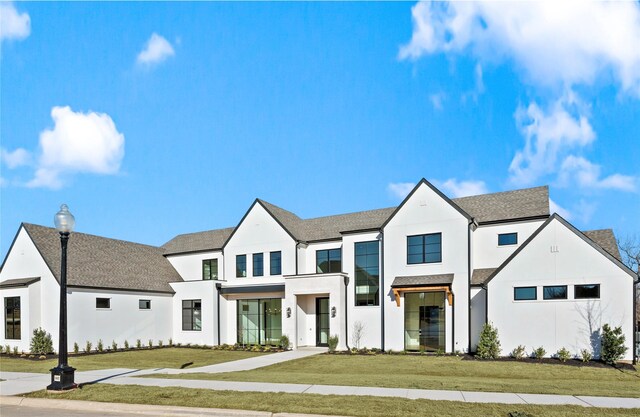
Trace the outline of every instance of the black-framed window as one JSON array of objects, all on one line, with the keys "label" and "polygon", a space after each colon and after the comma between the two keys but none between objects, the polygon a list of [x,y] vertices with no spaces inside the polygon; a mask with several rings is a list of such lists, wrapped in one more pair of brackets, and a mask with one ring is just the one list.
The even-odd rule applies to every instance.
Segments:
[{"label": "black-framed window", "polygon": [[96,298],[96,308],[99,309],[110,309],[110,298]]},{"label": "black-framed window", "polygon": [[543,286],[543,299],[548,300],[567,299],[567,285],[560,285],[556,286]]},{"label": "black-framed window", "polygon": [[247,272],[246,255],[236,255],[236,277],[245,277],[247,276]]},{"label": "black-framed window", "polygon": [[584,285],[574,285],[574,299],[600,299],[600,284],[588,284]]},{"label": "black-framed window", "polygon": [[359,242],[355,243],[355,306],[379,306],[379,241],[370,241],[368,242]]},{"label": "black-framed window", "polygon": [[273,251],[275,252],[270,252],[270,275],[281,275],[282,271],[281,264],[281,251]]},{"label": "black-framed window", "polygon": [[202,261],[202,280],[218,280],[218,259],[207,259]]},{"label": "black-framed window", "polygon": [[518,235],[516,232],[512,233],[498,234],[498,245],[501,246],[512,245],[516,245],[518,241]]},{"label": "black-framed window", "polygon": [[252,255],[253,269],[253,276],[263,276],[264,274],[264,258],[263,253],[255,253]]},{"label": "black-framed window", "polygon": [[151,300],[140,299],[139,302],[139,309],[142,310],[150,310],[151,308]]},{"label": "black-framed window", "polygon": [[182,330],[193,331],[201,331],[201,299],[195,300],[182,300]]},{"label": "black-framed window", "polygon": [[407,237],[407,264],[433,263],[442,262],[442,233],[432,233],[434,234],[416,235]]},{"label": "black-framed window", "polygon": [[342,271],[341,254],[341,250],[339,247],[338,249],[316,250],[316,273],[336,273]]},{"label": "black-framed window", "polygon": [[15,297],[4,297],[5,323],[5,339],[17,340],[21,339],[21,317],[20,296]]},{"label": "black-framed window", "polygon": [[530,287],[514,287],[514,300],[518,301],[529,300],[537,300],[537,287],[534,286]]}]

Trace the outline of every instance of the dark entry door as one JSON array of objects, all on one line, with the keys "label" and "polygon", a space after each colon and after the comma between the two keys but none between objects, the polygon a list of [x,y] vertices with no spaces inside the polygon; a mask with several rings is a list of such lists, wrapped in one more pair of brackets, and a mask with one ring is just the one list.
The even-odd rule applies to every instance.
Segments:
[{"label": "dark entry door", "polygon": [[441,330],[440,328],[442,321],[440,317],[441,312],[439,306],[420,306],[419,312],[420,316],[420,347],[426,350],[436,350],[440,348],[440,334]]},{"label": "dark entry door", "polygon": [[316,346],[328,346],[329,331],[329,297],[324,297],[322,298],[316,298]]}]

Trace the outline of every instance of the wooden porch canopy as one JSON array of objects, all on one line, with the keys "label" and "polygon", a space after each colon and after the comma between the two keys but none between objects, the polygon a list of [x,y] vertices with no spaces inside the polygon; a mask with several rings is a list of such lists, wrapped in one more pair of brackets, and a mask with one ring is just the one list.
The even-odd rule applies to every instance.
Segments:
[{"label": "wooden porch canopy", "polygon": [[391,286],[396,302],[397,306],[400,307],[400,301],[401,293],[412,292],[445,292],[449,306],[453,305],[453,293],[451,290],[451,285],[453,281],[454,274],[439,274],[437,275],[409,276],[400,276],[395,278]]}]

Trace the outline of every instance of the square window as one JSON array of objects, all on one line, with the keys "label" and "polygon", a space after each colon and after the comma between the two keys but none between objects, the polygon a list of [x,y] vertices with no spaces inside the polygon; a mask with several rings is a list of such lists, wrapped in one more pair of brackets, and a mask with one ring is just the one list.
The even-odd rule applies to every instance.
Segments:
[{"label": "square window", "polygon": [[341,249],[337,249],[319,250],[316,251],[316,273],[329,273],[340,272],[342,271],[341,256]]},{"label": "square window", "polygon": [[202,261],[202,269],[203,275],[202,280],[218,280],[218,259],[208,259]]},{"label": "square window", "polygon": [[141,300],[143,299],[139,300],[139,309],[142,310],[150,310],[151,308],[151,300]]},{"label": "square window", "polygon": [[434,233],[432,234],[409,236],[407,238],[407,264],[433,263],[438,263],[442,261],[442,233]]}]

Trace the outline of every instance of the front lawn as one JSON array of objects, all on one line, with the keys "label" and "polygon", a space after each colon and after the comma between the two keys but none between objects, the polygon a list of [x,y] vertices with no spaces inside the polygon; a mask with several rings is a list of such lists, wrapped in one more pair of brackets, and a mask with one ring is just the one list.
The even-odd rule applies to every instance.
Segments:
[{"label": "front lawn", "polygon": [[638,409],[609,409],[575,406],[546,406],[469,403],[449,401],[409,400],[402,398],[359,396],[340,396],[330,395],[218,391],[171,387],[146,387],[134,385],[123,385],[95,384],[67,393],[47,394],[44,390],[25,395],[32,398],[48,398],[141,404],[149,404],[250,410],[255,411],[382,417],[432,416],[447,417],[507,417],[510,412],[519,412],[538,417],[596,417],[605,415],[609,417],[637,416]]},{"label": "front lawn", "polygon": [[[192,368],[254,357],[265,353],[241,351],[227,351],[207,349],[178,348],[147,349],[80,356],[69,355],[69,364],[80,371],[116,368],[143,369],[168,368]],[[51,368],[57,366],[57,359],[39,360],[11,357],[0,355],[0,370],[4,371],[21,372],[48,373]]]},{"label": "front lawn", "polygon": [[601,396],[636,397],[640,389],[640,373],[632,371],[622,371],[611,368],[579,367],[556,364],[523,363],[519,362],[466,360],[456,357],[385,355],[366,356],[358,355],[333,355],[325,354],[287,362],[249,371],[218,374],[192,374],[170,375],[156,374],[152,377],[288,383],[364,386],[473,391],[584,395]]}]

